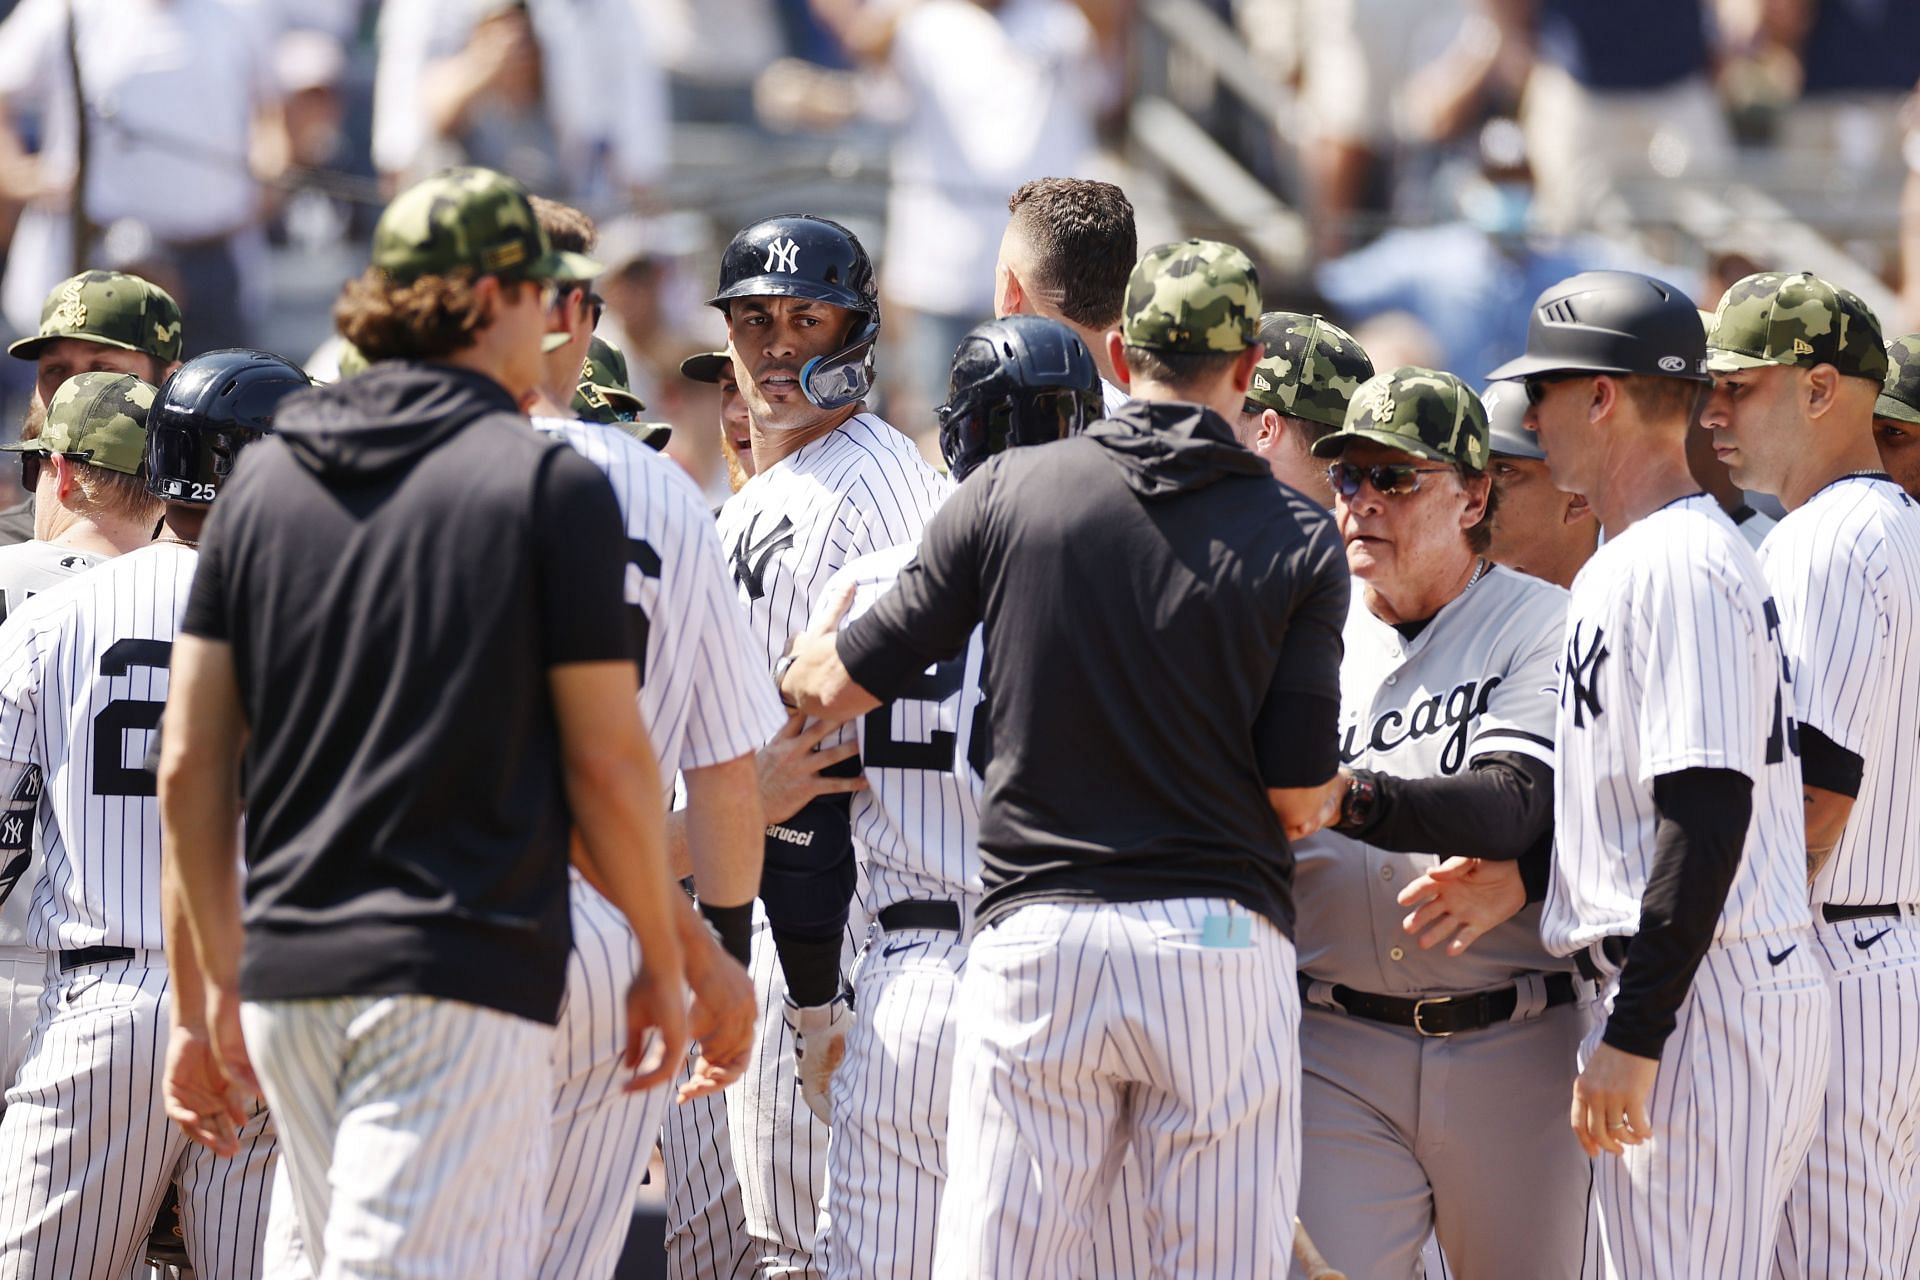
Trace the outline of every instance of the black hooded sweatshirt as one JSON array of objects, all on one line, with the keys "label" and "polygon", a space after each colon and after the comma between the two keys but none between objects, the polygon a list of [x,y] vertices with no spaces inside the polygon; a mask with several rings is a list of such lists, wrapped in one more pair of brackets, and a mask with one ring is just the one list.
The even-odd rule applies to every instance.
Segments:
[{"label": "black hooded sweatshirt", "polygon": [[1133,403],[1073,440],[1007,452],[979,468],[933,518],[898,587],[840,633],[838,651],[854,680],[885,700],[929,665],[959,653],[976,622],[984,621],[991,754],[980,830],[987,894],[979,913],[984,924],[1027,902],[1230,897],[1292,934],[1292,856],[1265,791],[1319,784],[1335,773],[1339,667],[1350,586],[1342,546],[1327,513],[1275,480],[1264,462],[1239,445],[1220,416],[1189,403]]},{"label": "black hooded sweatshirt", "polygon": [[623,605],[625,529],[604,475],[572,451],[535,433],[497,382],[447,365],[386,363],[348,382],[299,394],[281,406],[274,435],[246,451],[210,515],[183,630],[230,644],[248,724],[244,997],[256,1001],[406,993],[460,1001],[551,1024],[557,1020],[570,940],[567,887],[569,823],[547,668],[571,662],[632,660]]}]

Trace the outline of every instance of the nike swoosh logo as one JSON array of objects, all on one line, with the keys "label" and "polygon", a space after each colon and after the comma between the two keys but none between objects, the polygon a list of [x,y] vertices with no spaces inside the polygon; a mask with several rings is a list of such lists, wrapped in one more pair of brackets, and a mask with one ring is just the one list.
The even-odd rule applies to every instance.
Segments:
[{"label": "nike swoosh logo", "polygon": [[1776,967],[1797,949],[1797,944],[1793,944],[1777,954],[1767,951],[1767,957],[1771,965]]},{"label": "nike swoosh logo", "polygon": [[890,944],[882,950],[882,956],[891,956],[909,949],[927,946],[926,940],[918,941],[904,941]]},{"label": "nike swoosh logo", "polygon": [[1853,942],[1857,949],[1865,950],[1869,949],[1882,938],[1891,932],[1892,926],[1888,926],[1873,934],[1864,938],[1856,936]]}]

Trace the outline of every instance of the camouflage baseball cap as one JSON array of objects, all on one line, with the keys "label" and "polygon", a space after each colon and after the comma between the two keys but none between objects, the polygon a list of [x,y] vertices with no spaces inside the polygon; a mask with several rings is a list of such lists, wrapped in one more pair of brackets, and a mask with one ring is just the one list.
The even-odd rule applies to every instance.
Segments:
[{"label": "camouflage baseball cap", "polygon": [[585,255],[553,249],[519,181],[486,168],[468,167],[447,170],[418,182],[395,198],[381,215],[374,232],[371,264],[402,284],[426,275],[445,275],[461,269],[509,280],[587,280],[600,273],[601,265]]},{"label": "camouflage baseball cap", "polygon": [[1888,345],[1889,370],[1874,408],[1875,416],[1888,418],[1905,423],[1920,425],[1920,333],[1899,338]]},{"label": "camouflage baseball cap", "polygon": [[584,419],[606,423],[630,421],[647,406],[632,392],[625,357],[618,349],[597,336],[592,338],[582,364],[571,408]]},{"label": "camouflage baseball cap", "polygon": [[6,451],[66,456],[124,474],[139,474],[146,452],[146,421],[157,392],[154,387],[131,374],[96,371],[76,375],[62,384],[47,407],[42,431],[35,439],[1,446]]},{"label": "camouflage baseball cap", "polygon": [[1123,340],[1128,345],[1156,351],[1185,354],[1237,354],[1257,341],[1257,319],[1260,313],[1259,284],[1255,266],[1239,248],[1220,242],[1191,239],[1151,249],[1133,269],[1125,296]]},{"label": "camouflage baseball cap", "polygon": [[179,306],[165,290],[137,276],[112,271],[90,270],[65,280],[53,288],[44,301],[38,333],[11,343],[7,353],[19,359],[34,360],[51,341],[70,338],[150,355],[167,365],[181,357],[182,323]]},{"label": "camouflage baseball cap", "polygon": [[1341,430],[1316,441],[1311,450],[1316,457],[1337,457],[1350,442],[1370,441],[1438,462],[1463,465],[1475,471],[1484,470],[1489,460],[1489,424],[1484,406],[1475,392],[1453,374],[1414,366],[1405,366],[1372,378],[1356,391]]},{"label": "camouflage baseball cap", "polygon": [[1369,357],[1351,335],[1319,316],[1288,312],[1269,312],[1260,318],[1259,335],[1267,356],[1255,367],[1247,398],[1276,412],[1337,428],[1342,425],[1353,393],[1376,372]]},{"label": "camouflage baseball cap", "polygon": [[1804,367],[1830,363],[1840,374],[1882,382],[1887,371],[1887,357],[1878,321],[1860,297],[1809,273],[1761,272],[1746,277],[1729,288],[1716,311],[1708,339],[1708,370],[1714,374],[1775,365]]}]

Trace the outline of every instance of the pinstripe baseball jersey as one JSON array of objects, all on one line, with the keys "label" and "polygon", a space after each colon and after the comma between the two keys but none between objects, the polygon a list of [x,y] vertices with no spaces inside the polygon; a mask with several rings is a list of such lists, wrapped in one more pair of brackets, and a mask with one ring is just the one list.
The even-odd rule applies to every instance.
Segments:
[{"label": "pinstripe baseball jersey", "polygon": [[154,778],[141,767],[167,695],[170,653],[199,553],[176,542],[159,542],[110,560],[91,572],[28,601],[0,628],[0,760],[42,769],[45,865],[33,896],[29,937],[43,951],[111,944],[150,951],[162,948],[159,884],[160,835]]},{"label": "pinstripe baseball jersey", "polygon": [[1542,923],[1543,942],[1554,954],[1571,954],[1603,937],[1636,933],[1655,849],[1654,778],[1691,768],[1732,769],[1752,780],[1752,815],[1738,866],[1714,932],[1720,944],[1808,926],[1804,871],[1804,831],[1797,740],[1775,612],[1757,559],[1712,498],[1696,494],[1669,504],[1611,538],[1581,570],[1573,585],[1563,657],[1557,731],[1556,852]]},{"label": "pinstripe baseball jersey", "polygon": [[736,598],[711,517],[696,486],[674,462],[612,426],[537,417],[534,427],[567,443],[606,474],[627,525],[630,548],[626,587],[641,670],[640,708],[661,763],[670,805],[675,772],[730,761],[760,748],[785,719],[767,664],[760,661]]},{"label": "pinstripe baseball jersey", "polygon": [[1779,523],[1758,556],[1780,615],[1782,640],[1792,671],[1793,715],[1865,761],[1860,790],[1838,845],[1813,884],[1813,902],[1854,905],[1920,903],[1920,696],[1920,659],[1913,648],[1920,619],[1920,507],[1885,476],[1848,476],[1828,485]]},{"label": "pinstripe baseball jersey", "polygon": [[[0,622],[17,609],[31,596],[67,581],[76,574],[100,562],[105,557],[39,541],[30,541],[0,548]],[[20,830],[18,848],[13,834],[0,818],[0,948],[29,946],[27,930],[30,904],[37,875],[37,844],[31,831]]]},{"label": "pinstripe baseball jersey", "polygon": [[[1541,580],[1495,565],[1410,640],[1369,610],[1364,590],[1354,591],[1344,631],[1340,728],[1343,763],[1411,779],[1457,775],[1486,753],[1517,753],[1553,766],[1558,681],[1556,666],[1563,639],[1567,592]],[[1386,852],[1329,829],[1295,845],[1299,968],[1313,978],[1376,993],[1473,992],[1512,982],[1517,973],[1573,967],[1544,953],[1539,940],[1538,906],[1529,905],[1457,958],[1418,949],[1399,927],[1407,912],[1395,897],[1412,880],[1444,859],[1435,855]]]},{"label": "pinstripe baseball jersey", "polygon": [[[863,716],[843,731],[857,733],[868,790],[854,794],[851,809],[852,834],[871,886],[872,908],[908,899],[976,901],[982,890],[977,842],[980,777],[961,744],[985,740],[973,733],[984,704],[978,692],[984,632],[976,627],[966,649],[956,658],[929,668],[909,693]],[[901,569],[915,557],[917,546],[908,544],[858,557],[833,575],[821,593],[820,605],[828,605],[846,584],[856,589],[846,618],[857,617],[892,587]],[[971,719],[963,736],[960,715],[966,708]]]},{"label": "pinstripe baseball jersey", "polygon": [[872,413],[862,413],[758,474],[725,504],[719,516],[719,535],[740,597],[768,667],[783,652],[791,636],[805,628],[826,580],[845,563],[864,554],[918,541],[923,525],[954,486],[924,461],[913,442]]}]

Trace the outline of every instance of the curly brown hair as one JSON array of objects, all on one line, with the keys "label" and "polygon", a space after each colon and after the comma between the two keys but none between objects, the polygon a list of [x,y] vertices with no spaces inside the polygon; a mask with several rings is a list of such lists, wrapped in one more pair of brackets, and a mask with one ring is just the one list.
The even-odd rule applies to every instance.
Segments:
[{"label": "curly brown hair", "polygon": [[336,330],[371,362],[393,359],[437,359],[470,347],[492,319],[491,309],[476,295],[474,274],[466,268],[444,275],[424,275],[408,283],[398,283],[376,266],[346,283],[332,311]]}]

